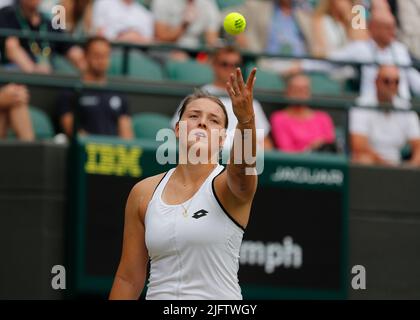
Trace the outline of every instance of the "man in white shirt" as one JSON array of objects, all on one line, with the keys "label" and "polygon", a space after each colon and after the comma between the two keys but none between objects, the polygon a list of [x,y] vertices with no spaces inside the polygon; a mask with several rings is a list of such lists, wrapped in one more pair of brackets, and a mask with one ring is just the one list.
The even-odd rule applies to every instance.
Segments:
[{"label": "man in white shirt", "polygon": [[120,41],[143,44],[153,42],[154,30],[153,17],[150,11],[141,5],[135,0],[98,0],[94,3],[93,12],[93,25],[95,32],[105,37],[111,41]]},{"label": "man in white shirt", "polygon": [[[214,79],[213,83],[203,86],[202,90],[206,91],[212,95],[218,96],[225,106],[227,111],[228,119],[227,137],[225,138],[224,148],[228,150],[231,148],[233,141],[234,133],[237,123],[236,117],[233,112],[232,103],[225,89],[227,83],[229,79],[230,74],[234,72],[236,68],[240,66],[242,61],[241,56],[239,51],[232,47],[224,47],[215,51],[215,52],[212,58],[212,67],[214,75]],[[270,132],[270,125],[260,103],[255,98],[253,102],[255,117],[255,121],[257,132],[257,142],[259,146],[264,146],[265,151],[274,148],[269,134]],[[178,109],[172,119],[172,126],[174,127],[179,118]],[[263,129],[260,131],[257,129]]]},{"label": "man in white shirt", "polygon": [[[420,95],[420,73],[412,67],[412,61],[408,51],[405,45],[395,40],[396,30],[396,24],[395,19],[391,13],[375,13],[372,17],[368,27],[371,35],[371,39],[363,41],[354,41],[343,48],[332,53],[327,59],[338,61],[351,61],[363,63],[382,64],[391,64],[401,66],[400,71],[400,81],[398,91],[398,95],[406,100],[411,98],[410,88],[415,93]],[[378,65],[367,65],[361,67],[360,95],[364,96],[376,90],[375,85],[375,81],[378,69]],[[305,71],[317,71],[315,70],[327,71],[331,70],[332,65],[308,60],[310,61],[304,61],[302,66]]]},{"label": "man in white shirt", "polygon": [[[366,96],[359,99],[358,104],[367,108],[353,108],[350,112],[350,126],[352,157],[353,161],[357,163],[368,164],[397,165],[401,163],[401,150],[408,142],[411,146],[412,156],[408,163],[415,166],[420,166],[420,127],[418,115],[412,111],[406,111],[400,112],[388,110],[386,111],[381,111],[376,108],[382,108],[386,105],[401,109],[409,109],[409,102],[397,96],[398,89],[398,85],[400,81],[400,72],[398,68],[394,66],[381,66],[376,77],[376,96]],[[372,107],[370,111],[368,107]]]}]

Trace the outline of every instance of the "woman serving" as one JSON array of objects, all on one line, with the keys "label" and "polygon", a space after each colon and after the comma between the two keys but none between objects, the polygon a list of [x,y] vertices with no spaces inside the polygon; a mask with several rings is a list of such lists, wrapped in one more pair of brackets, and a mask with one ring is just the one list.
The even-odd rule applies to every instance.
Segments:
[{"label": "woman serving", "polygon": [[[255,172],[255,161],[251,162],[244,159],[255,159],[256,141],[254,114],[252,103],[256,69],[253,69],[245,84],[239,67],[226,85],[226,89],[232,100],[233,110],[238,121],[237,128],[229,163],[226,167],[219,165],[217,161],[212,161],[223,147],[224,132],[228,125],[226,111],[222,102],[216,97],[200,92],[188,96],[183,102],[175,129],[175,134],[188,151],[197,147],[208,150],[208,159],[198,163],[187,157],[187,161],[164,173],[144,179],[135,185],[129,195],[126,206],[122,254],[109,299],[138,299],[145,284],[148,262],[150,258],[150,274],[146,299],[209,299],[213,300],[226,299],[242,299],[241,290],[238,282],[239,254],[243,233],[249,219],[252,202],[257,186],[257,176]],[[186,126],[187,138],[180,134],[181,125]],[[241,152],[234,152],[236,144],[242,144]],[[248,150],[252,150],[252,155],[243,154]],[[252,149],[243,146],[252,143]]]}]

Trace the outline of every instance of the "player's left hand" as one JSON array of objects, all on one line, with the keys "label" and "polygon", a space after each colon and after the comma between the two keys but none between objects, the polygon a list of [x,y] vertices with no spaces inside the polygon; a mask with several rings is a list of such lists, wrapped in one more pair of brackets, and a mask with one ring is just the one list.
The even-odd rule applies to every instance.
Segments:
[{"label": "player's left hand", "polygon": [[247,123],[251,121],[254,116],[253,101],[253,89],[255,82],[256,77],[255,77],[257,69],[253,68],[245,85],[243,78],[240,68],[237,68],[235,72],[230,75],[230,78],[226,85],[226,89],[231,99],[232,103],[233,111],[238,120],[239,123]]}]

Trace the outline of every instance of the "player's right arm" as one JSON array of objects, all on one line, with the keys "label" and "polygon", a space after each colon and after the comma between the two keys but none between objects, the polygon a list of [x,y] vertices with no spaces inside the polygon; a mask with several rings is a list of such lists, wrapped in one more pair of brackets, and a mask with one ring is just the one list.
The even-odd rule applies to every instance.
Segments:
[{"label": "player's right arm", "polygon": [[145,237],[144,216],[155,187],[163,175],[159,175],[142,180],[134,186],[130,193],[126,204],[122,253],[120,261],[109,297],[112,300],[120,299],[125,300],[138,299],[143,289],[145,282],[147,270],[148,254],[145,242]]}]

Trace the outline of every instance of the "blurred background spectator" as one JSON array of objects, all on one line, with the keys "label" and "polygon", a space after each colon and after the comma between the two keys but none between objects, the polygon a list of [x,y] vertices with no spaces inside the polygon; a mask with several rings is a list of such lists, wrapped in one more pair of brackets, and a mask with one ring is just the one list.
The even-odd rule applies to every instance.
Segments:
[{"label": "blurred background spectator", "polygon": [[0,9],[7,6],[13,5],[15,0],[0,0]]},{"label": "blurred background spectator", "polygon": [[77,37],[89,36],[93,31],[92,24],[92,20],[93,0],[61,0],[60,4],[65,8],[66,30],[68,32],[74,36]]},{"label": "blurred background spectator", "polygon": [[93,9],[93,26],[95,34],[101,35],[112,41],[119,41],[140,44],[152,43],[154,35],[153,14],[136,0],[98,0],[94,2]]},{"label": "blurred background spectator", "polygon": [[[362,66],[360,72],[360,83],[359,85],[360,95],[376,95],[375,81],[377,73],[378,67],[372,64],[393,64],[401,66],[401,79],[398,94],[405,99],[411,99],[411,93],[410,89],[416,94],[420,94],[420,74],[416,69],[412,67],[412,61],[408,50],[405,45],[399,42],[395,39],[396,33],[396,24],[395,19],[390,12],[377,12],[372,14],[369,24],[370,39],[363,41],[353,41],[343,48],[332,53],[328,58],[338,61],[351,61],[371,64]],[[303,70],[308,71],[320,70],[331,71],[332,67],[324,63],[309,61],[304,61],[303,66]]]},{"label": "blurred background spectator", "polygon": [[399,82],[401,78],[401,72],[396,66],[381,66],[377,75],[376,80],[377,96],[372,99],[367,99],[363,96],[358,102],[359,106],[373,107],[371,110],[357,108],[353,108],[350,113],[350,126],[352,157],[354,162],[366,164],[396,165],[401,163],[401,151],[406,144],[410,144],[412,156],[408,163],[416,166],[420,166],[420,128],[418,116],[415,112],[397,112],[389,110],[385,111],[376,110],[375,106],[379,106],[383,107],[390,106],[395,108],[406,109],[409,107],[409,102],[397,96]]},{"label": "blurred background spectator", "polygon": [[[80,134],[114,135],[125,139],[129,139],[133,138],[132,126],[125,97],[115,92],[106,91],[98,89],[84,89],[79,96],[75,95],[74,91],[65,92],[59,97],[58,104],[58,114],[62,128],[67,135],[71,136],[73,131],[75,112],[78,112]],[[87,68],[83,75],[83,83],[101,86],[107,84],[107,72],[110,61],[111,47],[109,42],[105,38],[99,37],[93,37],[87,41],[85,48],[87,65]]]},{"label": "blurred background spectator", "polygon": [[[83,50],[79,47],[70,45],[63,42],[52,42],[47,40],[25,39],[19,39],[14,36],[8,36],[1,44],[4,54],[3,58],[4,62],[8,64],[8,68],[19,69],[25,72],[30,72],[49,73],[52,71],[51,60],[52,55],[57,54],[61,54],[66,55],[75,66],[82,71],[85,67],[85,62],[83,54]],[[0,10],[0,28],[9,29],[38,32],[42,34],[47,32],[59,34],[63,31],[54,29],[51,24],[51,21],[40,13],[39,8],[41,0],[20,0],[17,5],[6,7]]]},{"label": "blurred background spectator", "polygon": [[266,1],[252,0],[247,0],[242,6],[238,8],[238,12],[242,13],[247,19],[247,26],[245,32],[236,37],[240,48],[256,52],[266,52],[272,54],[285,54],[297,56],[301,56],[307,54],[308,50],[308,45],[311,36],[310,31],[310,25],[312,8],[307,1],[281,0],[270,0]]},{"label": "blurred background spectator", "polygon": [[275,147],[281,151],[288,152],[332,151],[336,153],[335,140],[335,131],[333,123],[328,113],[320,111],[313,110],[308,106],[303,103],[311,98],[311,84],[310,79],[306,76],[301,74],[292,76],[287,82],[286,97],[292,99],[300,100],[303,102],[290,105],[283,110],[274,112],[271,116],[271,126]]},{"label": "blurred background spectator", "polygon": [[5,138],[8,133],[8,129],[11,129],[19,140],[30,141],[35,140],[28,108],[29,98],[29,94],[27,89],[24,85],[9,84],[4,86],[0,87],[0,138]]},{"label": "blurred background spectator", "polygon": [[343,48],[349,41],[360,40],[367,40],[369,35],[366,29],[356,29],[352,27],[352,20],[353,16],[352,12],[352,8],[355,3],[350,0],[320,0],[315,10],[313,18],[313,37],[311,43],[311,52],[314,57],[326,57],[334,51]]},{"label": "blurred background spectator", "polygon": [[370,10],[372,15],[378,13],[383,13],[387,12],[393,14],[395,17],[395,11],[396,9],[394,0],[370,0]]},{"label": "blurred background spectator", "polygon": [[[41,3],[39,7],[39,11],[43,14],[49,18],[53,17],[54,13],[53,15],[52,9],[57,5],[61,5],[60,0],[41,0]],[[18,1],[20,0],[16,0],[14,1]]]},{"label": "blurred background spectator", "polygon": [[[229,79],[230,74],[234,72],[237,67],[241,66],[242,62],[242,58],[240,52],[234,47],[229,46],[227,47],[218,48],[213,54],[211,64],[214,76],[213,82],[202,87],[203,90],[213,95],[219,96],[221,100],[225,105],[228,117],[228,121],[227,136],[223,148],[230,149],[233,143],[234,131],[237,124],[237,120],[232,108],[232,103],[226,91],[226,84]],[[254,99],[253,106],[254,106],[256,129],[262,129],[262,132],[257,132],[257,140],[258,144],[268,150],[272,149],[272,143],[270,137],[270,126],[262,107],[258,101]],[[174,127],[179,118],[178,109],[172,119],[172,126]]]},{"label": "blurred background spectator", "polygon": [[153,0],[151,7],[155,21],[155,36],[157,41],[164,42],[175,43],[181,46],[190,47],[197,47],[203,44],[210,46],[214,46],[218,43],[219,37],[219,32],[221,25],[221,16],[218,7],[214,0],[173,0],[169,1],[163,0]]},{"label": "blurred background spectator", "polygon": [[[66,10],[66,32],[78,38],[101,33],[109,41],[125,41],[142,44],[167,43],[194,48],[204,44],[218,48],[221,35],[233,40],[221,32],[224,13],[234,11],[242,12],[247,19],[247,30],[234,38],[242,49],[263,53],[292,55],[290,59],[255,56],[259,67],[280,71],[288,70],[292,60],[300,61],[300,56],[309,55],[336,60],[401,65],[398,95],[409,100],[412,93],[420,94],[420,73],[411,67],[412,61],[407,47],[395,39],[397,35],[409,45],[413,54],[419,48],[416,24],[418,19],[419,0],[406,1],[390,0],[244,0],[239,7],[223,7],[223,1],[209,0],[176,0],[172,1],[154,0],[20,0],[15,2],[16,7],[8,6],[0,11],[0,28],[55,32],[62,32],[51,28],[51,21],[40,15],[41,7],[48,13],[55,4],[62,4]],[[51,61],[54,56],[64,54],[82,70],[86,67],[85,56],[81,48],[58,42],[8,37],[0,48],[6,69],[15,68],[29,72],[51,72]],[[169,52],[161,48],[156,49],[152,46],[141,58],[144,65],[138,68],[140,59],[131,51],[126,66],[122,61],[122,51],[115,54],[112,65],[116,75],[121,75],[125,65],[128,76],[136,66],[139,74],[153,64],[148,73],[161,71],[161,79],[178,80],[176,72],[172,72],[169,59],[178,57],[188,59],[195,54],[176,51]],[[241,53],[229,47],[215,52],[211,59],[214,80],[203,88],[211,93],[221,96],[230,111],[230,100],[225,91],[225,83],[235,67],[242,64]],[[277,113],[270,120],[279,119],[290,124],[294,119],[289,115],[302,114],[307,121],[320,122],[319,118],[330,121],[334,141],[334,126],[326,113],[315,111],[306,106],[293,106]],[[366,102],[376,98],[376,65],[360,66],[360,78],[356,79],[357,87]],[[338,69],[327,63],[308,63],[304,63],[291,71],[299,75],[296,79],[290,78],[295,87],[309,85],[309,97],[311,92],[310,83],[300,74],[302,70],[331,72]],[[271,149],[270,124],[259,102],[254,100],[257,128],[264,129],[264,134],[259,136],[260,144],[264,143],[266,149]],[[369,30],[352,28],[352,5],[363,4],[368,10]],[[97,57],[91,59],[89,71],[83,73],[84,81],[89,82],[90,75],[95,74],[96,64],[107,55],[107,69],[110,60],[103,47]],[[119,135],[118,120],[112,126],[99,124],[95,129],[90,128],[87,132]],[[94,78],[93,83],[106,82],[106,74]],[[202,62],[208,58],[207,53],[200,53],[196,58]],[[398,26],[393,15],[398,16],[401,29],[397,32]],[[122,110],[126,109],[125,99],[121,96]],[[230,129],[235,129],[235,120],[230,120]],[[0,6],[14,1],[0,0]],[[285,93],[290,96],[290,89],[288,84]],[[298,120],[293,126],[297,128],[302,121]],[[273,131],[276,147],[280,147]],[[318,93],[313,82],[314,95]],[[305,95],[305,88],[298,94]],[[252,64],[247,60],[246,68]],[[94,95],[103,93],[98,90]]]},{"label": "blurred background spectator", "polygon": [[416,58],[414,59],[420,60],[420,0],[397,0],[399,27],[399,38],[408,48],[412,54]]}]

